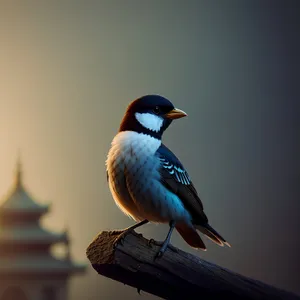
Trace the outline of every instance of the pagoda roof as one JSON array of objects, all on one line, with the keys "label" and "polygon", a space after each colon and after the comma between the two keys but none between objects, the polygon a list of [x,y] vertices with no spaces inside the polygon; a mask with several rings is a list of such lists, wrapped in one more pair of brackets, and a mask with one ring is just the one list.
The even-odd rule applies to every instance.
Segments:
[{"label": "pagoda roof", "polygon": [[62,260],[54,257],[50,255],[33,255],[21,255],[23,256],[11,257],[0,257],[0,273],[7,275],[15,273],[47,273],[51,272],[68,273],[83,272],[87,266],[73,263],[71,260],[67,259]]},{"label": "pagoda roof", "polygon": [[17,167],[15,181],[14,185],[5,198],[4,202],[0,206],[0,212],[10,212],[25,213],[23,214],[30,213],[44,213],[48,211],[48,205],[42,205],[36,202],[23,185],[22,176],[21,164],[18,160]]},{"label": "pagoda roof", "polygon": [[33,199],[25,189],[23,186],[17,186],[12,189],[12,190],[7,196],[4,202],[0,207],[0,211],[5,212],[3,211],[14,212],[25,212],[23,213],[32,212],[40,212],[40,213],[49,211],[48,210],[49,205],[43,205],[39,204],[33,200]]},{"label": "pagoda roof", "polygon": [[61,233],[56,233],[46,230],[40,226],[35,224],[31,224],[33,225],[20,226],[4,227],[0,227],[0,243],[6,242],[13,243],[23,243],[30,244],[35,243],[39,244],[44,243],[51,243],[64,242],[68,240],[68,236],[65,232]]}]

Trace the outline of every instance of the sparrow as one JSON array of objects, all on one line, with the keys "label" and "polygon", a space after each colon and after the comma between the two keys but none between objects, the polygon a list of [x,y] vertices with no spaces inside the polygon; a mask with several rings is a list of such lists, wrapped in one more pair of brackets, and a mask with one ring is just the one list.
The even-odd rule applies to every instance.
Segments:
[{"label": "sparrow", "polygon": [[177,108],[167,99],[159,95],[145,95],[130,103],[121,122],[118,133],[113,139],[107,156],[106,165],[107,179],[110,191],[115,202],[120,210],[138,223],[125,229],[116,240],[116,243],[132,230],[149,222],[154,223],[169,224],[169,231],[157,254],[158,258],[163,255],[169,245],[172,233],[175,227],[187,244],[194,248],[206,250],[206,246],[197,231],[199,231],[220,246],[226,245],[230,247],[229,243],[215,230],[210,226],[201,201],[188,173],[181,162],[169,148],[162,143],[162,135],[174,120],[188,116],[185,112]]}]

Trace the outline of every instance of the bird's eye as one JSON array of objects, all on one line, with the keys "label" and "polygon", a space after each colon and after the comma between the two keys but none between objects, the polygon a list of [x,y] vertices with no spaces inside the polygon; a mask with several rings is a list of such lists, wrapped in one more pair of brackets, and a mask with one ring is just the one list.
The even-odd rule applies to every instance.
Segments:
[{"label": "bird's eye", "polygon": [[160,113],[160,109],[159,106],[155,106],[155,109],[154,107],[153,111],[155,114],[159,114]]}]

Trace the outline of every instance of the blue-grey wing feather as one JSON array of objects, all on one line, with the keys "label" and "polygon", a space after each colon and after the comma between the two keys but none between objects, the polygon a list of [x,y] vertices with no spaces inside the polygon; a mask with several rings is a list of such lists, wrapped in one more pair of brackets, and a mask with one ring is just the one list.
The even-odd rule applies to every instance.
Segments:
[{"label": "blue-grey wing feather", "polygon": [[208,222],[207,216],[205,214],[203,210],[203,205],[197,192],[191,180],[189,175],[185,169],[182,164],[172,151],[167,148],[163,143],[156,152],[156,155],[161,159],[161,165],[160,170],[162,183],[171,191],[177,195],[178,195],[180,199],[193,218],[193,221],[198,224],[204,224]]}]

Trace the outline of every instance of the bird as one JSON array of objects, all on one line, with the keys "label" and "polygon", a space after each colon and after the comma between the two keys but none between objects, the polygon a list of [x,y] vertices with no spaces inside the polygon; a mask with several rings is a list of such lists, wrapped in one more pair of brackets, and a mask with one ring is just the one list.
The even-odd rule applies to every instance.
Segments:
[{"label": "bird", "polygon": [[129,104],[120,125],[117,133],[114,137],[107,155],[106,164],[106,172],[109,189],[115,202],[122,212],[137,223],[125,229],[116,239],[116,244],[122,240],[129,232],[147,223],[169,224],[169,230],[164,241],[160,243],[160,249],[155,257],[162,257],[170,243],[172,233],[175,228],[189,246],[206,251],[206,246],[199,234],[199,231],[219,246],[230,245],[209,223],[200,197],[188,173],[178,158],[162,141],[163,134],[173,121],[188,116],[185,112],[175,107],[170,100],[160,95],[150,94],[136,99]]}]

